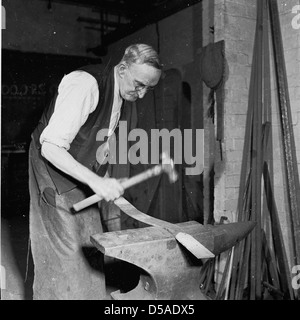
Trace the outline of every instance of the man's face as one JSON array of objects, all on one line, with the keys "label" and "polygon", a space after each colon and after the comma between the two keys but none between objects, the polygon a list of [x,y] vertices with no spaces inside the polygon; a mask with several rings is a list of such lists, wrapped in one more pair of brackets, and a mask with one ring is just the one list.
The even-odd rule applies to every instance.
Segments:
[{"label": "man's face", "polygon": [[146,64],[138,64],[134,63],[129,66],[123,65],[119,66],[119,80],[120,94],[122,98],[128,101],[134,101],[139,98],[143,98],[147,91],[152,90],[157,84],[159,80],[161,75],[161,71],[153,67]]}]

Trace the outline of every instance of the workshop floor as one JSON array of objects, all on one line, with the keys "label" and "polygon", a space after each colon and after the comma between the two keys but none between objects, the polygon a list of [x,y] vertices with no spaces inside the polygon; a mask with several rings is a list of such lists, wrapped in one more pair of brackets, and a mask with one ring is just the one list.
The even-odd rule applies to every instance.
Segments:
[{"label": "workshop floor", "polygon": [[[20,214],[10,217],[6,214],[1,216],[1,264],[5,269],[5,280],[4,284],[6,288],[1,291],[1,300],[32,300],[33,266],[32,256],[28,254],[28,215],[24,214]],[[107,289],[107,295],[106,300],[111,300],[110,293],[118,289],[121,281],[120,278],[120,269],[124,270],[124,267],[119,265],[119,263],[113,263],[110,260],[109,265],[109,269],[106,275]]]}]

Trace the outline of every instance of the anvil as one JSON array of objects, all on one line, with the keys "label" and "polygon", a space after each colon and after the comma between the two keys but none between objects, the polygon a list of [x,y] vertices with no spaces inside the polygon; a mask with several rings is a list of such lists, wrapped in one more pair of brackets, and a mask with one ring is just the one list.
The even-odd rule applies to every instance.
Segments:
[{"label": "anvil", "polygon": [[[166,230],[162,228],[152,226],[143,228],[123,230],[92,235],[91,240],[92,244],[106,256],[128,262],[140,268],[140,277],[138,285],[133,290],[123,293],[118,290],[110,294],[114,300],[206,300],[209,298],[203,294],[199,287],[200,283],[200,271],[203,264],[202,259],[198,259],[184,247]],[[217,255],[231,248],[250,233],[255,226],[255,222],[242,222],[217,225],[203,225],[195,221],[174,224],[192,236],[212,252]]]}]

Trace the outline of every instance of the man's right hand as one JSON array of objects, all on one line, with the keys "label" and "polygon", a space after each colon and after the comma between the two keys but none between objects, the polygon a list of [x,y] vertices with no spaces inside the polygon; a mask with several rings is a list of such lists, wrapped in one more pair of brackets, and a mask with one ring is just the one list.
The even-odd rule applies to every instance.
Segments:
[{"label": "man's right hand", "polygon": [[89,183],[90,188],[100,197],[107,201],[112,201],[118,198],[124,193],[124,189],[121,184],[117,179],[113,178],[102,178],[97,176],[94,180]]}]

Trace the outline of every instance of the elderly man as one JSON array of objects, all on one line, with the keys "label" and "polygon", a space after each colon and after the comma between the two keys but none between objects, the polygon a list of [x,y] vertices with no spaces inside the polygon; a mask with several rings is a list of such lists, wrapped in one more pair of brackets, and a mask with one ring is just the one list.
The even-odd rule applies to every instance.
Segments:
[{"label": "elderly man", "polygon": [[106,294],[102,255],[90,246],[90,235],[102,232],[100,214],[97,206],[90,207],[77,214],[72,213],[71,209],[73,204],[95,193],[109,202],[123,195],[123,189],[120,183],[115,179],[105,176],[107,166],[101,165],[103,160],[99,154],[99,147],[107,153],[108,141],[96,141],[97,132],[103,128],[108,130],[108,140],[116,128],[124,100],[131,101],[141,98],[158,83],[161,75],[161,67],[158,56],[152,47],[144,44],[135,44],[127,48],[120,63],[113,67],[106,66],[101,72],[98,65],[85,66],[65,76],[60,83],[56,94],[49,106],[45,111],[32,135],[29,153],[30,224],[30,236],[35,275],[33,289],[35,299],[51,300],[56,299],[105,299]]}]

